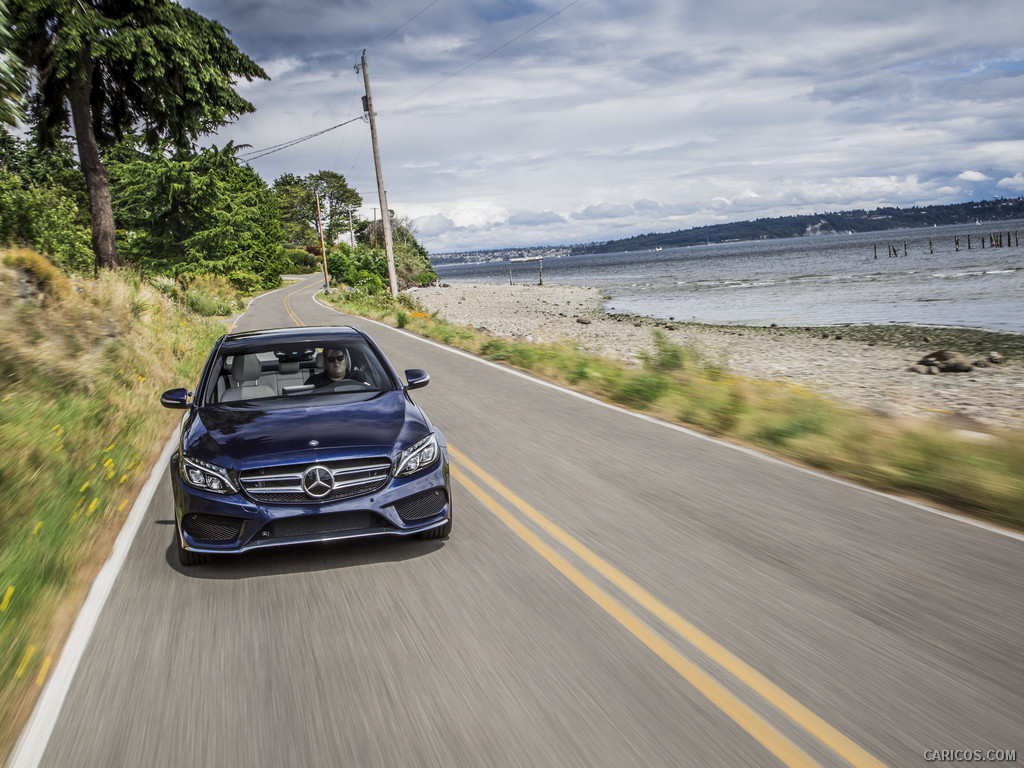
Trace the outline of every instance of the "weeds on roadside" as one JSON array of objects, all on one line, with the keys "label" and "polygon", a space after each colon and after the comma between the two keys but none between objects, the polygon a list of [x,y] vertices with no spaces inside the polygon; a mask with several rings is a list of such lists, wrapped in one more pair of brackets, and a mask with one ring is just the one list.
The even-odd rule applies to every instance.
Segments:
[{"label": "weeds on roadside", "polygon": [[[451,325],[436,313],[428,314],[402,294],[400,306],[410,310],[401,327],[478,354],[490,360],[507,363],[588,394],[674,422],[769,451],[777,455],[884,490],[916,495],[1009,526],[1024,529],[1024,431],[1012,431],[980,444],[926,425],[898,426],[870,412],[848,409],[807,389],[784,383],[741,377],[702,357],[697,350],[672,344],[661,331],[653,329],[654,352],[640,354],[640,368],[584,353],[572,345],[536,344],[494,336],[489,332]],[[339,306],[344,311],[386,321],[402,310],[389,298],[348,295]]]},{"label": "weeds on roadside", "polygon": [[[63,639],[53,619],[62,604],[89,581],[97,545],[109,544],[176,421],[176,415],[160,407],[158,397],[164,389],[192,384],[213,341],[225,330],[222,324],[199,319],[162,295],[134,272],[102,272],[97,279],[67,279],[40,256],[3,257],[0,269],[0,467],[0,753],[9,749],[22,720],[14,715],[46,679],[52,656]],[[21,287],[28,274],[45,277],[31,283],[44,292],[44,302],[25,295]]]},{"label": "weeds on roadside", "polygon": [[203,275],[192,280],[185,291],[184,298],[189,309],[199,315],[208,317],[230,315],[241,303],[239,292],[223,277],[207,275]]}]

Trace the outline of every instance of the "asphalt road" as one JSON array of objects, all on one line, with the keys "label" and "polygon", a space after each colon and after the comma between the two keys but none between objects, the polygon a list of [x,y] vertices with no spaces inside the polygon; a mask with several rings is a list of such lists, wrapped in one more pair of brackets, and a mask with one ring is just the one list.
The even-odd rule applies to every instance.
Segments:
[{"label": "asphalt road", "polygon": [[254,301],[237,328],[348,323],[369,330],[399,368],[426,368],[432,384],[413,393],[453,447],[455,531],[447,541],[385,539],[266,551],[182,570],[173,553],[171,496],[165,474],[85,651],[40,763],[45,766],[632,766],[925,765],[946,750],[1024,760],[1024,539],[955,519],[600,404],[393,329],[337,314],[312,300],[320,280],[309,279]]}]

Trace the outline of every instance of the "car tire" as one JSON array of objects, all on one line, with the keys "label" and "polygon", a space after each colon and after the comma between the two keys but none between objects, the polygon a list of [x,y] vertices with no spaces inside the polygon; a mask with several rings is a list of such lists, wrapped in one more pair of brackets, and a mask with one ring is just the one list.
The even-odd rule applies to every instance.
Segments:
[{"label": "car tire", "polygon": [[449,516],[447,521],[440,527],[434,528],[419,534],[419,537],[425,539],[446,539],[451,534],[453,523],[453,517],[451,511],[449,511]]},{"label": "car tire", "polygon": [[175,526],[174,535],[175,547],[177,551],[178,561],[181,566],[188,567],[200,564],[206,561],[206,557],[202,554],[190,551],[184,548],[181,543],[180,534]]}]

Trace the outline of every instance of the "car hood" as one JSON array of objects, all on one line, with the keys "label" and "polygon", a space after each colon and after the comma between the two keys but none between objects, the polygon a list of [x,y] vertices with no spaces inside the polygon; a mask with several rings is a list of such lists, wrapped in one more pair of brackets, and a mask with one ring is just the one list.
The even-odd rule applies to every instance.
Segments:
[{"label": "car hood", "polygon": [[220,406],[199,408],[182,441],[189,455],[223,466],[229,465],[239,469],[281,461],[318,461],[345,455],[394,455],[399,450],[428,434],[432,429],[424,414],[401,391],[393,391],[363,402],[340,404],[318,404],[312,407],[228,408]]}]

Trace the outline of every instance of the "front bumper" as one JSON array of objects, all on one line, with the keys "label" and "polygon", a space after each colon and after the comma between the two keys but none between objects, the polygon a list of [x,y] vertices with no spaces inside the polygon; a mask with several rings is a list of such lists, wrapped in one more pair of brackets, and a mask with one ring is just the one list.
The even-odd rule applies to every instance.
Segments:
[{"label": "front bumper", "polygon": [[261,548],[374,536],[419,534],[444,525],[450,517],[450,482],[447,454],[443,453],[434,467],[410,478],[393,478],[375,493],[318,504],[262,504],[241,494],[222,495],[196,489],[181,480],[176,462],[177,456],[172,458],[170,469],[178,534],[183,548],[189,551],[211,554],[234,554]]}]

